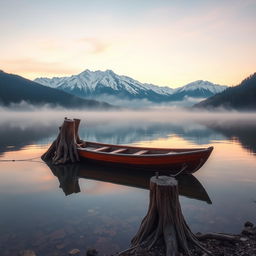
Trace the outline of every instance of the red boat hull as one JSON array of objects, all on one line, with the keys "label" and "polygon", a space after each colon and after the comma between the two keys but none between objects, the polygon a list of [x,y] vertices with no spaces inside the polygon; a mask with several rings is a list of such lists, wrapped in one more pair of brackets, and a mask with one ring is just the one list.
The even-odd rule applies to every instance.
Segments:
[{"label": "red boat hull", "polygon": [[[123,165],[127,167],[151,170],[158,171],[167,171],[170,173],[176,173],[182,171],[182,173],[193,173],[202,167],[202,165],[206,162],[212,151],[213,147],[206,148],[192,149],[177,149],[134,147],[130,146],[118,145],[103,144],[99,143],[87,142],[85,147],[78,148],[78,153],[80,157],[94,162],[114,164],[115,165]],[[128,153],[112,153],[119,150],[122,149],[130,152]],[[143,151],[148,153],[145,154],[135,155]],[[97,149],[104,149],[104,151],[97,151]],[[130,153],[134,151],[136,153]]]}]

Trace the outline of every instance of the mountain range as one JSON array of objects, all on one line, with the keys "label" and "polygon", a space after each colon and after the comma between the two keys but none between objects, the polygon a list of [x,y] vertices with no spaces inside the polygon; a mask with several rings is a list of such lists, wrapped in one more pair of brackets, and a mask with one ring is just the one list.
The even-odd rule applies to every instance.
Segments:
[{"label": "mountain range", "polygon": [[112,70],[100,71],[91,71],[87,69],[79,74],[68,77],[40,78],[36,78],[34,81],[45,86],[61,90],[80,97],[90,99],[98,99],[112,102],[118,99],[118,104],[121,104],[127,100],[146,100],[151,103],[184,102],[185,105],[191,105],[194,103],[212,96],[225,90],[228,86],[218,85],[207,81],[199,80],[175,89],[168,87],[163,87],[151,84],[143,83],[126,76],[117,75]]},{"label": "mountain range", "polygon": [[14,104],[18,104],[22,102],[25,102],[32,105],[39,105],[48,104],[52,106],[59,106],[71,108],[102,108],[106,109],[112,107],[109,104],[93,100],[83,99],[72,95],[62,91],[51,88],[49,88],[24,78],[20,76],[6,73],[0,70],[0,104],[2,105],[9,106],[14,103]]},{"label": "mountain range", "polygon": [[205,100],[195,105],[195,107],[200,108],[205,108],[209,109],[220,108],[230,109],[243,110],[255,110],[256,108],[256,73],[255,73],[243,80],[239,85],[232,87],[230,87],[224,91]]},{"label": "mountain range", "polygon": [[243,80],[238,86],[228,87],[214,84],[210,82],[201,80],[196,81],[175,89],[168,87],[162,87],[150,84],[141,83],[133,79],[126,76],[120,76],[109,70],[105,71],[92,71],[86,70],[78,75],[74,75],[70,77],[40,78],[35,79],[36,83],[20,76],[6,73],[0,70],[0,104],[9,106],[13,103],[17,103],[26,102],[32,105],[39,105],[48,104],[51,106],[62,106],[68,108],[98,108],[107,109],[114,106],[101,101],[108,101],[116,105],[124,105],[124,101],[128,102],[127,107],[136,107],[135,101],[139,102],[140,106],[146,107],[146,103],[153,104],[160,104],[179,105],[176,103],[183,103],[183,105],[188,106],[203,99],[204,100],[194,105],[197,108],[205,108],[209,109],[221,107],[227,109],[248,110],[252,110],[256,109],[256,73]]}]

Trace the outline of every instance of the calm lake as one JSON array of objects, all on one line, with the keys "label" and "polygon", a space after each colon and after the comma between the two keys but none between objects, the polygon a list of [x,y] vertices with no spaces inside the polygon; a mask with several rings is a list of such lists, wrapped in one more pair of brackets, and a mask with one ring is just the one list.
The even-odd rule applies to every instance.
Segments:
[{"label": "calm lake", "polygon": [[[218,113],[189,113],[177,111],[157,110],[159,111],[129,112],[51,112],[47,111],[31,112],[1,112],[0,133],[0,254],[4,256],[15,255],[21,250],[30,249],[40,256],[66,255],[69,250],[77,248],[84,254],[88,248],[96,248],[101,255],[114,253],[127,248],[147,211],[149,199],[148,183],[151,174],[134,172],[128,173],[124,170],[113,170],[108,167],[94,168],[79,165],[62,168],[48,167],[40,158],[54,139],[65,116],[81,118],[80,137],[85,140],[118,144],[129,144],[154,147],[203,147],[214,146],[214,151],[204,166],[190,178],[180,178],[180,201],[185,218],[194,232],[240,232],[245,221],[256,222],[256,114]],[[32,159],[34,160],[9,162],[4,160]]]}]

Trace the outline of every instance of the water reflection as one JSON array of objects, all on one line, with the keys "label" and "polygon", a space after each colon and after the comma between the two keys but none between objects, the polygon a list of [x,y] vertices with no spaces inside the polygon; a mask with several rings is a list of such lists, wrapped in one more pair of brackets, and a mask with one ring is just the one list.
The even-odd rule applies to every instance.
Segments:
[{"label": "water reflection", "polygon": [[[38,256],[67,255],[72,248],[79,248],[83,256],[88,248],[97,248],[103,254],[110,254],[123,249],[129,244],[130,236],[135,232],[145,207],[147,199],[147,191],[139,189],[93,180],[79,178],[76,172],[59,173],[56,169],[56,174],[60,176],[60,181],[54,176],[44,162],[0,162],[0,203],[1,207],[0,216],[0,254],[4,256],[19,255],[19,251],[32,248]],[[23,158],[34,157],[41,154],[46,149],[33,146],[22,150],[5,153],[3,158],[10,159],[16,157]],[[75,196],[63,196],[62,188],[65,194],[76,193]],[[61,191],[58,187],[61,182]],[[79,191],[81,186],[81,193],[77,193]]]},{"label": "water reflection", "polygon": [[32,124],[24,126],[21,124],[11,123],[7,122],[9,123],[4,123],[0,125],[0,155],[4,152],[15,151],[20,149],[28,145],[36,144],[43,140],[48,138],[48,140],[56,134],[56,129],[57,128],[52,125],[46,125],[42,126],[39,124]]},{"label": "water reflection", "polygon": [[[60,185],[65,195],[69,195],[73,193],[80,193],[79,178],[89,179],[94,180],[113,183],[127,186],[145,189],[149,189],[149,182],[150,178],[155,174],[149,171],[140,171],[140,172],[130,169],[106,166],[97,164],[82,163],[62,165],[53,165],[49,163],[47,164],[54,175],[58,178]],[[207,202],[208,204],[212,203],[210,198],[205,189],[198,179],[192,175],[181,175],[177,177],[178,181],[179,189],[179,194],[182,196]]]},{"label": "water reflection", "polygon": [[239,122],[231,122],[227,123],[219,122],[211,122],[205,125],[215,131],[224,135],[227,139],[232,140],[236,140],[246,149],[247,149],[252,152],[256,153],[256,135],[255,137],[256,126],[254,122],[241,122],[237,121]]},{"label": "water reflection", "polygon": [[48,164],[53,174],[58,178],[59,182],[59,187],[62,189],[66,196],[71,195],[69,194],[77,193],[81,192],[79,184],[79,168],[77,168],[77,164],[65,165],[58,165],[60,166],[52,165]]},{"label": "water reflection", "polygon": [[[131,113],[128,117],[124,114],[86,113],[79,115],[58,113],[58,115],[48,112],[43,114],[9,115],[0,119],[0,159],[26,159],[40,156],[54,139],[64,116],[82,118],[80,135],[83,139],[118,144],[133,144],[152,147],[197,147],[200,143],[205,147],[214,146],[214,152],[203,167],[192,176],[179,177],[182,210],[188,224],[194,232],[227,232],[236,233],[240,231],[244,222],[248,220],[255,222],[256,202],[256,157],[247,150],[256,152],[256,143],[254,135],[256,121],[229,120],[229,114],[222,118],[216,114],[214,120],[204,113],[197,119],[182,115],[167,113]],[[117,170],[87,166],[65,167],[63,171],[60,167],[49,168],[44,162],[0,162],[0,254],[5,256],[18,255],[19,250],[32,249],[40,256],[66,255],[70,249],[79,248],[84,256],[87,248],[97,248],[101,254],[112,254],[127,247],[131,239],[145,215],[149,196],[147,191],[149,179],[152,174],[146,173],[130,173]],[[208,193],[213,201],[211,205]],[[207,188],[206,192],[200,183]]]}]

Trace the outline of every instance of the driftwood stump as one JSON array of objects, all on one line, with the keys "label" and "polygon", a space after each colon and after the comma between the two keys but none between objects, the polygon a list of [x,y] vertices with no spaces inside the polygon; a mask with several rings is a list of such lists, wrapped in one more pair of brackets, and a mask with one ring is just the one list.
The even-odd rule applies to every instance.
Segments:
[{"label": "driftwood stump", "polygon": [[59,129],[59,133],[57,137],[47,151],[41,156],[42,160],[47,161],[51,161],[53,165],[54,164],[64,164],[68,162],[72,162],[73,163],[79,161],[79,156],[77,152],[77,146],[83,142],[79,137],[78,132],[80,121],[79,119],[67,119],[66,117],[62,125]]},{"label": "driftwood stump", "polygon": [[147,215],[145,216],[137,233],[131,242],[131,249],[140,247],[149,250],[152,248],[159,239],[163,239],[165,246],[167,256],[175,256],[181,254],[190,255],[189,245],[199,246],[203,251],[211,255],[211,253],[205,249],[201,245],[186,223],[182,213],[178,195],[178,183],[176,179],[168,176],[153,176],[150,181],[150,201]]}]

